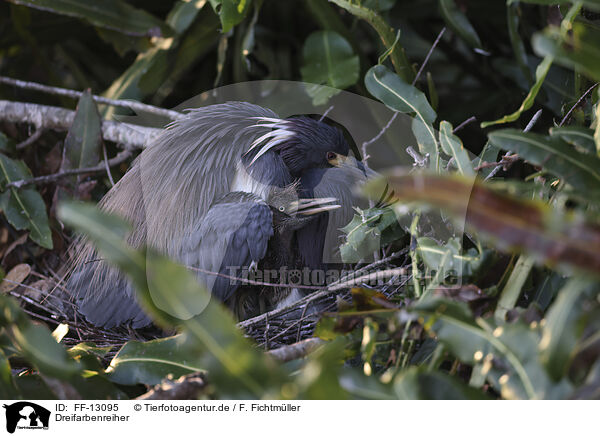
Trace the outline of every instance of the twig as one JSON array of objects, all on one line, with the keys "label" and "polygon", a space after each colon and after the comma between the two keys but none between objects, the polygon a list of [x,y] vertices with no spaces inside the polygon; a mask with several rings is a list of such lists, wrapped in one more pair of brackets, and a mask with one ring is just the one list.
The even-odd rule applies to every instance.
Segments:
[{"label": "twig", "polygon": [[459,131],[469,124],[476,121],[477,120],[475,116],[473,116],[464,121],[455,128],[454,127],[453,133],[455,133]]},{"label": "twig", "polygon": [[381,138],[390,127],[400,112],[394,112],[394,113],[388,122],[375,137],[368,141],[363,142],[362,147],[361,145],[363,156],[363,163],[368,159],[367,151],[367,147]]},{"label": "twig", "polygon": [[110,171],[110,162],[107,156],[106,147],[103,143],[102,145],[103,155],[103,159],[105,166],[106,173],[111,184],[111,187],[115,185],[112,175]]},{"label": "twig", "polygon": [[[44,105],[3,100],[0,100],[0,120],[15,123],[27,123],[32,124],[38,129],[50,129],[62,131],[67,131],[73,122],[75,112],[67,109]],[[148,140],[160,133],[161,129],[152,128],[108,120],[102,121],[102,139],[120,144],[127,148],[143,148]]]},{"label": "twig", "polygon": [[319,338],[309,338],[302,341],[287,345],[268,351],[267,354],[282,362],[286,362],[307,356],[326,342]]},{"label": "twig", "polygon": [[[394,112],[394,113],[388,122],[378,134],[370,140],[362,143],[363,162],[366,164],[368,158],[367,147],[381,138],[390,127],[397,117],[399,112]],[[434,42],[422,64],[413,81],[412,84],[414,86],[428,62],[434,50],[438,44],[441,38],[446,30],[446,27],[443,27],[438,36]]]},{"label": "twig", "polygon": [[564,124],[570,117],[572,113],[582,102],[598,85],[598,83],[596,83],[587,90],[578,100],[573,107],[572,107],[561,121],[558,127],[562,127]]},{"label": "twig", "polygon": [[117,165],[123,162],[132,155],[128,149],[117,154],[115,157],[93,167],[72,169],[64,170],[58,173],[22,180],[13,181],[5,186],[8,188],[22,188],[22,187],[34,184],[44,184],[53,182],[64,177],[75,175],[101,172],[106,171],[108,167]]},{"label": "twig", "polygon": [[252,285],[270,287],[290,288],[294,288],[312,290],[319,290],[324,288],[321,286],[315,286],[294,284],[276,283],[262,282],[229,275],[194,267],[189,266],[185,267],[193,271],[202,272],[202,273],[219,277],[226,278],[230,280],[247,284]]},{"label": "twig", "polygon": [[414,150],[412,146],[410,146],[406,148],[406,152],[413,158],[414,162],[413,166],[418,166],[422,167],[426,166],[428,157],[428,154],[424,157],[419,154],[416,150]]},{"label": "twig", "polygon": [[262,322],[268,317],[275,317],[280,314],[285,313],[301,305],[310,303],[312,301],[330,294],[338,290],[353,286],[362,284],[375,278],[379,279],[389,277],[406,274],[407,268],[393,268],[395,269],[379,271],[361,276],[350,280],[345,280],[341,279],[331,284],[320,291],[308,295],[292,303],[288,306],[276,309],[270,312],[239,322],[236,326],[243,328]]},{"label": "twig", "polygon": [[[507,171],[520,157],[516,154],[513,155],[511,151],[507,151],[507,153],[503,156],[499,162],[489,163],[485,162],[478,166],[479,169],[494,166],[496,167],[485,177],[484,182],[494,177],[498,173],[501,168]],[[533,128],[541,116],[542,114],[542,108],[536,112],[523,131],[528,132]]]},{"label": "twig", "polygon": [[[173,120],[185,117],[185,114],[176,111],[165,109],[135,101],[116,100],[98,96],[92,94],[92,97],[97,103],[126,108],[136,111],[140,111],[166,117]],[[50,86],[45,85],[33,82],[24,81],[7,77],[0,76],[0,83],[14,86],[25,89],[29,89],[43,92],[48,94],[64,96],[71,98],[78,99],[84,94],[78,91]]]},{"label": "twig", "polygon": [[415,85],[423,71],[429,60],[433,52],[440,41],[442,37],[446,30],[446,29],[445,25],[440,32],[437,37],[425,58],[412,83],[413,87]]},{"label": "twig", "polygon": [[16,145],[16,150],[21,150],[27,147],[37,141],[45,131],[44,129],[36,129],[36,131],[30,136],[25,140]]},{"label": "twig", "polygon": [[542,109],[541,109],[536,112],[523,131],[526,133],[532,130],[532,129],[535,125],[541,116],[542,114]]}]

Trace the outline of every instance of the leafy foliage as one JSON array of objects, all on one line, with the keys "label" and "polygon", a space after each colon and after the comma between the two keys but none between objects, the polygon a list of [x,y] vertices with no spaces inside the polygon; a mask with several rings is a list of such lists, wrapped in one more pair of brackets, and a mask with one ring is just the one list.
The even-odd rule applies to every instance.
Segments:
[{"label": "leafy foliage", "polygon": [[[209,381],[201,395],[210,398],[552,399],[597,398],[600,379],[600,279],[600,232],[598,223],[600,198],[600,2],[544,0],[493,2],[447,0],[401,1],[318,0],[281,2],[228,0],[156,2],[32,0],[11,0],[0,5],[5,21],[0,28],[0,66],[4,75],[70,88],[87,89],[78,102],[1,85],[2,98],[62,106],[77,110],[67,135],[42,131],[37,138],[23,125],[4,122],[0,136],[0,256],[8,274],[0,288],[0,395],[4,398],[132,398],[165,379],[199,373]],[[123,110],[96,104],[91,94],[118,99],[134,99],[169,108],[216,86],[257,79],[303,80],[308,97],[321,106],[342,89],[376,99],[393,111],[409,115],[417,151],[381,132],[394,151],[410,152],[415,166],[391,171],[365,187],[375,207],[359,211],[343,230],[342,258],[349,263],[406,251],[407,259],[396,257],[388,261],[408,274],[370,288],[355,287],[335,312],[321,317],[314,334],[326,342],[307,357],[283,365],[254,346],[235,325],[231,316],[201,288],[188,270],[150,249],[134,250],[124,242],[128,224],[89,205],[57,202],[70,198],[97,201],[128,168],[128,161],[91,180],[88,174],[66,177],[56,184],[25,183],[34,176],[95,166],[120,147],[102,140],[102,122]],[[145,308],[157,324],[177,334],[144,342],[130,341],[115,349],[90,343],[66,344],[74,329],[43,314],[50,308],[35,301],[33,275],[53,271],[68,242],[62,223],[92,239],[103,256],[129,276]],[[28,297],[21,308],[13,297]],[[463,123],[474,116],[486,123]],[[36,316],[49,326],[32,322]]]}]

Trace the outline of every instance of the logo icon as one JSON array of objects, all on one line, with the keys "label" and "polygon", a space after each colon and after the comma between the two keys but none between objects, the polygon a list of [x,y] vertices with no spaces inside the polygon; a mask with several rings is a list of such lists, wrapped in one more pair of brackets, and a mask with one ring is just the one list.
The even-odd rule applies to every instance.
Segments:
[{"label": "logo icon", "polygon": [[51,412],[43,407],[31,402],[22,401],[8,405],[4,405],[6,417],[6,428],[9,433],[14,433],[16,428],[23,429],[48,429],[49,421]]}]

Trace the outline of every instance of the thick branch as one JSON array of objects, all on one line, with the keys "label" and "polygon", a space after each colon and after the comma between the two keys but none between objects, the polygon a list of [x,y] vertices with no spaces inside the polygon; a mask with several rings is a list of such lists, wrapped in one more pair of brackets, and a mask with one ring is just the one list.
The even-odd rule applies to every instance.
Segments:
[{"label": "thick branch", "polygon": [[[26,123],[33,124],[38,129],[50,129],[62,131],[67,131],[73,122],[75,112],[70,110],[51,106],[28,103],[0,100],[0,120],[15,123]],[[143,148],[149,139],[157,135],[162,129],[151,128],[107,120],[102,121],[102,139],[121,144],[127,149],[136,148]]]},{"label": "thick branch", "polygon": [[[97,103],[126,108],[139,112],[144,112],[166,117],[170,119],[180,119],[186,115],[173,110],[165,109],[135,101],[118,100],[92,95],[92,97]],[[78,99],[82,96],[83,92],[68,89],[49,86],[33,82],[24,81],[7,77],[0,76],[0,83],[6,84],[21,88],[34,90],[50,94],[63,96]]]}]

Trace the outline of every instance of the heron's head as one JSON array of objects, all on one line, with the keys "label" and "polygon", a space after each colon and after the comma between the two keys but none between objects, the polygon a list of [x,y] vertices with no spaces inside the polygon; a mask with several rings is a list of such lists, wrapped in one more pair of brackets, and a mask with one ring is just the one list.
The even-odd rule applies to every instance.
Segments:
[{"label": "heron's head", "polygon": [[274,225],[279,228],[292,229],[300,228],[317,215],[340,207],[336,198],[299,198],[297,193],[298,183],[294,183],[282,188],[276,187],[272,189],[268,199],[268,203],[273,212]]},{"label": "heron's head", "polygon": [[292,177],[298,177],[306,170],[316,168],[338,167],[342,165],[348,157],[350,152],[350,147],[343,134],[340,130],[323,122],[307,117],[297,117],[284,120],[272,119],[259,119],[259,125],[273,128],[272,130],[255,141],[252,149],[260,148],[253,158],[253,162],[269,150],[273,150],[279,153]]}]

